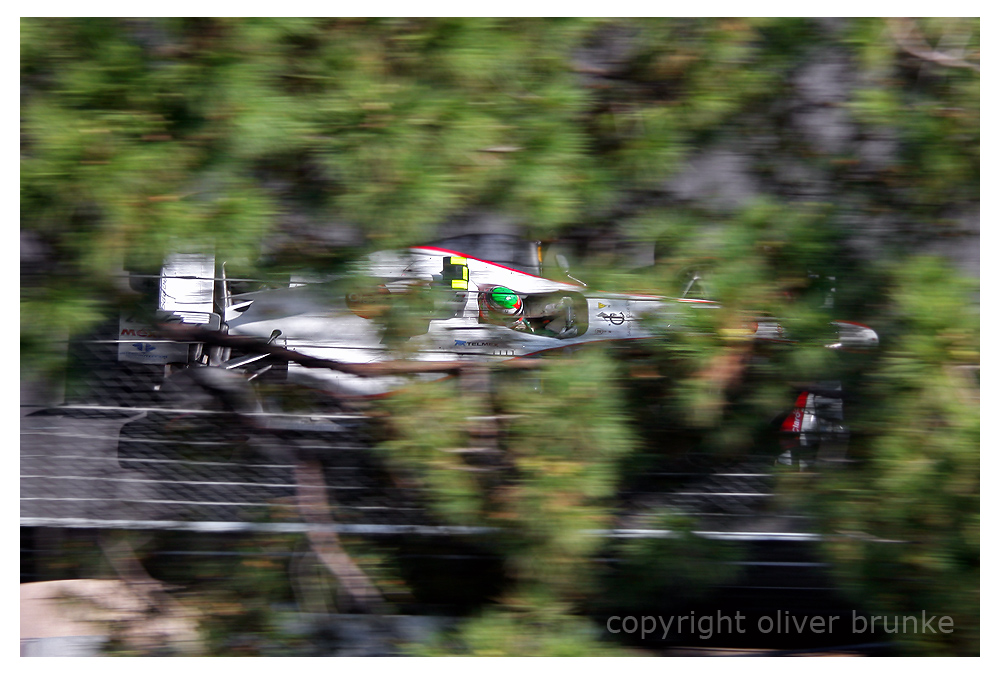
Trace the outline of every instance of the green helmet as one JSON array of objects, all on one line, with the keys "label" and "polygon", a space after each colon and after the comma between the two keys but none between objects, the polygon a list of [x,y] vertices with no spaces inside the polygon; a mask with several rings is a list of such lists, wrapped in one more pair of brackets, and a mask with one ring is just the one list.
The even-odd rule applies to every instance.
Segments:
[{"label": "green helmet", "polygon": [[520,313],[523,307],[523,303],[519,295],[510,289],[506,287],[499,286],[494,288],[486,294],[486,305],[491,311],[506,315],[516,315]]}]

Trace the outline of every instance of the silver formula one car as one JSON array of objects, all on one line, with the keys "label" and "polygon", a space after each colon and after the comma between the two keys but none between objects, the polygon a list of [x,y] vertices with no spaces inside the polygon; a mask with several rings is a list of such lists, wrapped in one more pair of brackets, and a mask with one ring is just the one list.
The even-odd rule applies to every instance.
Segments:
[{"label": "silver formula one car", "polygon": [[[119,361],[177,367],[206,366],[245,372],[249,378],[260,373],[260,363],[274,363],[276,356],[287,356],[287,381],[340,395],[367,396],[388,393],[406,382],[397,375],[375,376],[349,365],[387,364],[404,358],[418,370],[433,371],[432,364],[518,359],[556,350],[568,351],[592,342],[644,339],[652,336],[639,320],[650,313],[667,312],[678,304],[694,304],[708,308],[718,305],[697,293],[701,279],[693,274],[675,298],[600,292],[581,284],[545,278],[540,243],[493,236],[463,237],[400,251],[377,252],[360,263],[350,278],[320,281],[293,278],[287,286],[241,293],[212,256],[201,254],[175,254],[166,261],[159,279],[157,319],[161,332],[124,314],[119,324]],[[858,323],[836,322],[839,340],[830,347],[869,348],[878,345],[876,332]],[[758,320],[754,335],[757,340],[784,341],[783,329],[776,321]],[[162,338],[187,335],[190,344]],[[562,258],[560,276],[571,278]],[[477,254],[484,246],[494,259]]]},{"label": "silver formula one car", "polygon": [[[419,379],[439,379],[463,364],[516,360],[556,351],[569,352],[593,342],[639,340],[654,337],[641,318],[653,315],[668,316],[683,304],[710,311],[716,307],[699,272],[689,273],[673,297],[599,292],[570,277],[563,258],[551,274],[571,281],[547,279],[540,243],[490,235],[483,237],[463,237],[399,251],[378,252],[361,261],[349,276],[330,280],[293,278],[285,285],[243,292],[243,281],[227,278],[224,264],[205,254],[175,254],[167,260],[157,278],[158,309],[153,324],[123,314],[118,325],[118,360],[127,364],[147,364],[164,368],[158,394],[164,408],[197,409],[206,407],[237,412],[244,422],[257,414],[267,428],[300,423],[281,419],[281,411],[264,410],[252,384],[261,375],[334,395],[335,399],[384,395]],[[803,387],[792,409],[775,418],[785,452],[778,461],[793,463],[812,454],[820,442],[846,439],[839,382]],[[879,344],[876,332],[860,323],[832,322],[839,338],[825,346],[833,349],[866,350]],[[760,342],[791,342],[780,324],[772,319],[758,319],[744,335]]]}]

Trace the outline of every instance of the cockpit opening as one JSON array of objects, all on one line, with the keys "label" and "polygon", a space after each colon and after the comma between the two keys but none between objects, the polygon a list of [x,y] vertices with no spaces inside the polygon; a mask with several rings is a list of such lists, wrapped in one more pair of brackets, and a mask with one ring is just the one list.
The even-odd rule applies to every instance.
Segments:
[{"label": "cockpit opening", "polygon": [[588,314],[586,298],[581,294],[573,291],[561,291],[533,294],[518,294],[505,287],[481,289],[479,297],[479,315],[481,321],[504,326],[519,331],[541,336],[563,339],[578,337],[584,334],[588,328]]}]

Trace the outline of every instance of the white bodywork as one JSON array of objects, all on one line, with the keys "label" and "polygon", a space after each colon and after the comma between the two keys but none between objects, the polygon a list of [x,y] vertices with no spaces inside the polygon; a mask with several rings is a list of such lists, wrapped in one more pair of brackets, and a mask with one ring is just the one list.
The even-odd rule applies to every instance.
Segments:
[{"label": "white bodywork", "polygon": [[[233,335],[255,337],[306,356],[350,364],[375,363],[408,359],[419,362],[491,361],[526,357],[554,350],[570,351],[586,343],[646,338],[652,336],[638,320],[647,313],[667,310],[667,297],[604,293],[579,285],[551,280],[452,250],[425,246],[372,254],[356,267],[357,277],[318,282],[295,279],[285,287],[231,296],[222,265],[217,277],[214,257],[195,254],[172,255],[162,269],[159,292],[159,321],[194,324]],[[232,359],[204,354],[198,345],[188,354],[189,345],[156,338],[155,332],[125,315],[120,323],[119,360],[149,364],[185,363],[189,361],[237,369],[264,358],[265,353]],[[408,380],[400,376],[364,377],[326,368],[307,368],[293,362],[288,365],[288,380],[339,394],[367,396],[383,394],[405,385]],[[480,311],[479,295],[497,286],[509,287],[525,301],[525,316],[534,318],[519,329],[489,321]],[[419,328],[390,340],[379,307],[415,295],[431,300]],[[878,345],[877,333],[863,325],[847,322],[834,322],[840,337],[830,348],[867,349]],[[442,277],[446,262],[453,257],[461,257],[467,267],[467,289],[453,290]],[[777,321],[760,319],[752,337],[764,341],[789,342]],[[684,297],[672,301],[710,308],[718,307],[710,300]],[[561,314],[561,324],[547,314],[556,306],[573,308]],[[370,278],[369,287],[358,289],[358,278]],[[572,330],[538,328],[542,326],[571,325]],[[440,378],[441,374],[423,374],[424,379]]]},{"label": "white bodywork", "polygon": [[[452,251],[430,247],[418,247],[402,252],[385,252],[371,255],[362,273],[384,281],[385,290],[402,292],[417,285],[439,286],[444,260],[451,255],[465,257],[470,275],[467,292],[455,292],[442,288],[431,291],[444,297],[457,299],[443,316],[429,319],[426,333],[410,337],[400,351],[413,360],[439,362],[499,360],[521,357],[556,349],[566,349],[596,341],[648,337],[636,319],[645,312],[661,306],[662,298],[598,293],[580,286],[549,280]],[[225,319],[229,333],[268,339],[276,331],[281,331],[274,343],[305,355],[349,363],[372,363],[399,359],[400,352],[383,344],[381,322],[361,316],[347,305],[349,289],[342,280],[258,292],[232,298],[233,306],[243,310],[227,312]],[[524,296],[563,292],[586,303],[585,331],[573,337],[563,338],[535,334],[481,321],[477,297],[483,287],[505,286]],[[341,393],[372,396],[396,389],[405,382],[400,377],[366,378],[330,370],[303,367],[289,364],[289,380]],[[251,300],[252,304],[243,309],[241,303]]]}]

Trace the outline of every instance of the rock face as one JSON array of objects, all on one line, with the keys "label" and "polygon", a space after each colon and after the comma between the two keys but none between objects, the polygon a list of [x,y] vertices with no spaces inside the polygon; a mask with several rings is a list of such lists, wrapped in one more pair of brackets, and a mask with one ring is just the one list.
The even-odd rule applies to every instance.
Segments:
[{"label": "rock face", "polygon": [[20,584],[20,627],[21,655],[26,656],[98,656],[106,643],[113,637],[130,647],[148,654],[197,654],[200,640],[195,618],[185,612],[179,604],[168,598],[152,596],[155,590],[115,580],[91,579],[62,580]]},{"label": "rock face", "polygon": [[700,203],[713,210],[730,211],[747,206],[753,199],[763,194],[764,190],[753,170],[753,158],[730,147],[708,148],[695,155],[678,176],[667,183],[665,190],[681,201]]},{"label": "rock face", "polygon": [[833,50],[818,52],[811,61],[806,62],[793,79],[794,91],[792,98],[793,110],[790,122],[811,151],[824,155],[844,155],[852,151],[852,146],[857,130],[843,104],[847,102],[855,81],[854,70],[844,55]]}]

